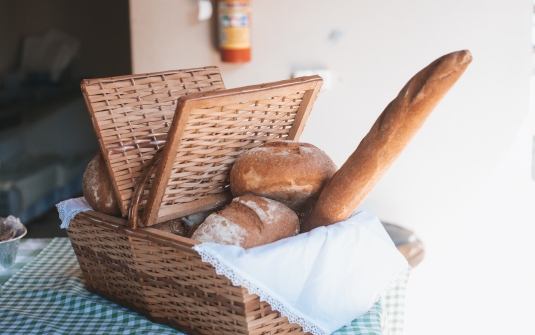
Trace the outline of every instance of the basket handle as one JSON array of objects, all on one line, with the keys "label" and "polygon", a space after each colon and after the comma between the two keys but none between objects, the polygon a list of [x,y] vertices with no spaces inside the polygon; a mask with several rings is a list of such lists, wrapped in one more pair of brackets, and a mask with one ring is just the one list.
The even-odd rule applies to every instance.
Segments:
[{"label": "basket handle", "polygon": [[155,171],[161,159],[163,150],[159,149],[150,160],[144,165],[142,174],[141,175],[135,186],[133,195],[131,199],[131,205],[128,212],[128,216],[127,227],[131,229],[137,229],[137,222],[139,215],[139,204],[145,189],[151,176]]}]

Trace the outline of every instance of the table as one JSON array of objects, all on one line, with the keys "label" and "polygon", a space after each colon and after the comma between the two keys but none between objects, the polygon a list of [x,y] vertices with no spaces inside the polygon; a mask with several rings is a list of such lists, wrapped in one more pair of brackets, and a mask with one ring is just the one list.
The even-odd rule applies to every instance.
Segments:
[{"label": "table", "polygon": [[[151,322],[141,315],[90,292],[85,289],[82,273],[68,238],[56,238],[52,239],[25,239],[21,241],[14,266],[6,272],[0,274],[0,282],[2,289],[0,299],[0,328],[3,334],[111,334],[150,334],[177,335],[183,333],[167,326]],[[401,334],[403,325],[403,311],[406,280],[402,280],[375,304],[367,314],[353,321],[351,325],[334,332],[335,335],[348,334]]]}]

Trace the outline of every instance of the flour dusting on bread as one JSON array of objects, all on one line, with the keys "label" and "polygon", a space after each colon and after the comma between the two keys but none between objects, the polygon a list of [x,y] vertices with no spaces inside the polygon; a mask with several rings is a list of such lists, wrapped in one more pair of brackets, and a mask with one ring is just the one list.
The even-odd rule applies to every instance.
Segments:
[{"label": "flour dusting on bread", "polygon": [[235,223],[216,213],[209,216],[206,220],[193,235],[192,238],[199,241],[230,245],[241,245],[244,239],[247,234],[246,230]]},{"label": "flour dusting on bread", "polygon": [[245,205],[254,211],[261,221],[265,224],[271,224],[274,220],[274,215],[279,207],[279,203],[278,203],[273,200],[265,198],[261,198],[265,201],[265,206],[257,201],[243,200],[247,198],[239,197],[232,200]]},{"label": "flour dusting on bread", "polygon": [[210,242],[229,245],[238,245],[245,249],[270,243],[288,237],[296,235],[299,231],[299,220],[296,214],[289,208],[280,202],[267,198],[251,195],[246,195],[236,198],[228,205],[218,212],[210,215],[206,219],[192,235],[192,239],[204,242]]}]

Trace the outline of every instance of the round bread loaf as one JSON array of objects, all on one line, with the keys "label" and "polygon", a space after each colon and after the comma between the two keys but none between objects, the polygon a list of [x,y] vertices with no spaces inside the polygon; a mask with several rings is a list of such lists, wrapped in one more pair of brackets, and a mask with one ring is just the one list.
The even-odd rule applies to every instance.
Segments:
[{"label": "round bread loaf", "polygon": [[307,213],[313,208],[323,188],[338,169],[331,159],[321,150],[311,144],[285,140],[269,142],[246,152],[237,159],[230,173],[230,186],[233,196],[251,194],[265,197],[279,201],[295,211]]},{"label": "round bread loaf", "polygon": [[102,153],[98,152],[97,154],[87,166],[83,176],[82,185],[83,194],[87,202],[95,211],[114,216],[121,216],[119,205],[114,193],[112,184],[105,163]]},{"label": "round bread loaf", "polygon": [[246,195],[240,197],[234,198],[231,203],[218,212],[210,214],[193,234],[192,239],[204,242],[209,242],[221,244],[242,246],[245,249],[262,245],[295,235],[299,232],[299,221],[297,215],[290,209],[281,203],[273,200],[262,197],[250,195]]}]

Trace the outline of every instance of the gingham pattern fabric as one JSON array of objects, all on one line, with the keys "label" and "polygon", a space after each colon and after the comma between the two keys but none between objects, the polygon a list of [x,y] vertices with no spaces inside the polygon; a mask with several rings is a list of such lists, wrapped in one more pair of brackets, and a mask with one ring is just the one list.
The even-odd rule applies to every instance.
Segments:
[{"label": "gingham pattern fabric", "polygon": [[408,271],[405,276],[397,285],[397,286],[386,292],[383,297],[384,307],[386,311],[387,316],[386,323],[387,321],[386,327],[390,335],[399,335],[403,334],[404,319],[405,297],[406,287],[409,277],[410,273]]},{"label": "gingham pattern fabric", "polygon": [[[101,334],[111,335],[120,334],[184,334],[165,325],[155,324],[139,314],[87,291],[83,285],[83,277],[68,238],[55,238],[33,261],[27,264],[3,285],[3,292],[0,298],[0,329],[2,334],[82,334],[94,335]],[[400,334],[399,327],[403,325],[403,316],[402,309],[404,297],[404,281],[376,303],[368,313],[352,322],[352,324],[337,331],[332,334]],[[18,252],[26,253],[22,242]],[[395,302],[384,302],[395,296]],[[402,314],[394,314],[400,310]],[[392,328],[394,324],[397,328]]]},{"label": "gingham pattern fabric", "polygon": [[334,335],[359,334],[368,335],[373,335],[388,334],[388,329],[385,327],[387,323],[386,317],[386,313],[383,302],[381,297],[379,301],[374,304],[368,313],[356,319],[348,326],[342,328],[331,334]]}]

